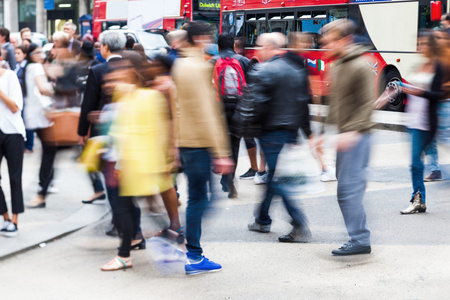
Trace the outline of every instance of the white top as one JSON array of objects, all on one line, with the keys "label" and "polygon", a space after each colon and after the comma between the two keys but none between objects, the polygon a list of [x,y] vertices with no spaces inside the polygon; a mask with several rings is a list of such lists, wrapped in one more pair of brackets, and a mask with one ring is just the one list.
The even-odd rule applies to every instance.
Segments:
[{"label": "white top", "polygon": [[[429,100],[425,98],[407,94],[408,101],[406,106],[407,118],[406,127],[413,129],[417,129],[425,131],[430,131],[429,116]],[[431,84],[435,74],[431,73],[420,72],[415,74],[410,78],[410,82],[415,86],[419,87],[425,90],[429,90],[431,88]]]},{"label": "white top", "polygon": [[16,113],[12,113],[11,111],[1,99],[0,102],[0,129],[3,133],[8,134],[21,134],[25,139],[25,128],[23,120],[21,114],[23,107],[23,101],[22,92],[19,81],[14,71],[6,70],[4,74],[0,76],[0,90],[2,91],[10,98],[14,101],[19,109]]},{"label": "white top", "polygon": [[45,117],[45,113],[43,105],[43,98],[47,98],[46,96],[42,96],[39,92],[36,82],[35,78],[42,75],[46,76],[43,66],[39,63],[32,63],[27,66],[25,78],[26,89],[27,91],[26,103],[24,111],[24,117],[25,125],[27,129],[33,129],[46,128],[52,125],[50,121]]}]

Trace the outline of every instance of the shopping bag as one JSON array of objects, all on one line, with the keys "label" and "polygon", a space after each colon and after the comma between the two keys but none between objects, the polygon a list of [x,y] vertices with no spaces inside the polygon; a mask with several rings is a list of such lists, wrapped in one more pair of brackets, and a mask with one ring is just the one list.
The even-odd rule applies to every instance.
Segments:
[{"label": "shopping bag", "polygon": [[274,181],[277,182],[284,191],[293,196],[303,194],[314,194],[323,192],[324,188],[323,184],[320,180],[320,175],[321,173],[319,165],[313,156],[307,140],[302,132],[296,144],[285,144],[278,157],[276,168],[275,167]]}]

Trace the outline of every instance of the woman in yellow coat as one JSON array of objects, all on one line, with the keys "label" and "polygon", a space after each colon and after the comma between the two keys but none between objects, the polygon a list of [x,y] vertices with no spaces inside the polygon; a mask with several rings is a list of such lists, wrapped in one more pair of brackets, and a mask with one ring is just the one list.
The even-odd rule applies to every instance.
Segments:
[{"label": "woman in yellow coat", "polygon": [[120,186],[120,193],[118,213],[119,223],[121,224],[122,240],[118,256],[102,267],[104,271],[118,270],[131,267],[130,247],[132,241],[133,213],[132,215],[133,197],[140,196],[161,195],[168,213],[170,221],[169,229],[180,234],[182,229],[179,221],[177,203],[177,196],[171,178],[171,171],[176,163],[173,133],[172,113],[173,109],[172,101],[163,94],[155,89],[144,87],[149,84],[149,79],[153,79],[151,66],[146,65],[137,67],[133,67],[117,70],[121,78],[126,78],[126,82],[116,86],[113,97],[117,102],[117,117],[110,130],[110,134],[114,140],[116,154],[118,159],[116,168]]}]

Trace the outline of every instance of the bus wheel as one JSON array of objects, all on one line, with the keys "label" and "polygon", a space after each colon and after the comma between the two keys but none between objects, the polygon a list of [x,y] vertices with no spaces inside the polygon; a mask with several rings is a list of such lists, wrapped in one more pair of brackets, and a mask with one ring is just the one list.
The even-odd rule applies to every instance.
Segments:
[{"label": "bus wheel", "polygon": [[381,92],[385,91],[386,90],[392,95],[397,95],[389,98],[389,102],[385,105],[385,110],[390,111],[402,112],[404,108],[403,97],[402,95],[398,93],[399,86],[394,82],[399,81],[401,81],[401,77],[398,71],[394,69],[392,69],[387,72],[386,71],[385,80],[386,84],[384,88],[380,88]]}]

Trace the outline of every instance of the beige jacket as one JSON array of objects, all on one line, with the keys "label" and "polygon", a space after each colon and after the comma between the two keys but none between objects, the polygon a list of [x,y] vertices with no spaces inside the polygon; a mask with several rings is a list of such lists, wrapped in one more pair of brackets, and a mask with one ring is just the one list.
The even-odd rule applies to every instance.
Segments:
[{"label": "beige jacket", "polygon": [[374,100],[374,76],[370,70],[368,64],[361,56],[364,49],[359,47],[355,47],[342,57],[336,61],[331,71],[331,94],[330,105],[329,122],[337,125],[339,132],[347,132],[351,131],[366,132],[370,130],[373,125],[371,121],[372,108],[372,104]]},{"label": "beige jacket", "polygon": [[177,114],[178,120],[177,125],[178,147],[197,148],[207,148],[213,158],[230,157],[231,153],[222,105],[216,100],[212,82],[212,66],[204,61],[202,53],[198,48],[188,48],[182,50],[181,57],[176,60],[172,70],[172,76],[177,88],[177,106],[178,110]]}]

